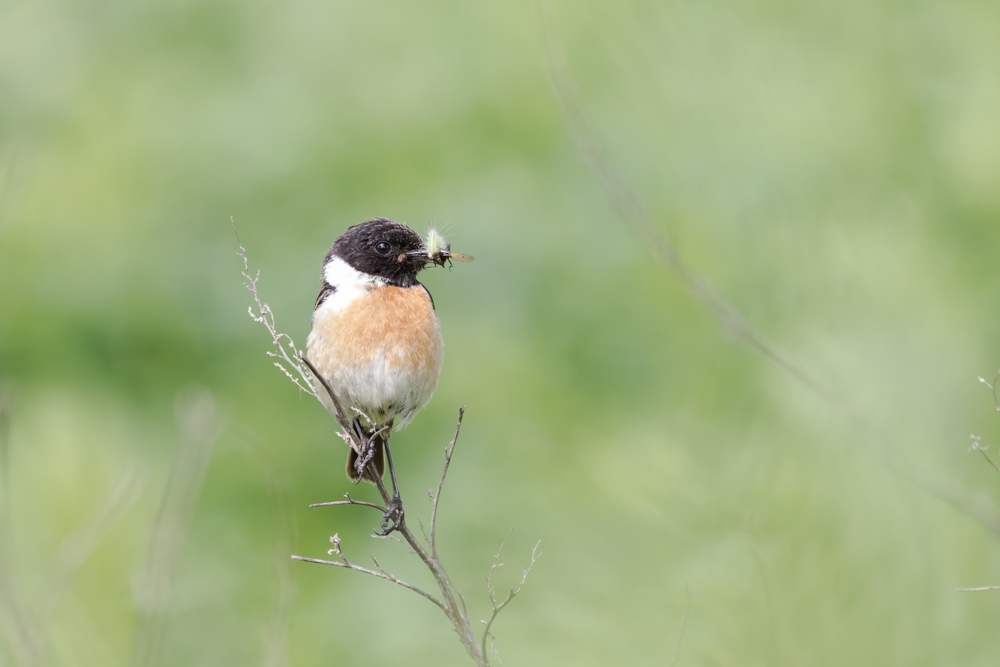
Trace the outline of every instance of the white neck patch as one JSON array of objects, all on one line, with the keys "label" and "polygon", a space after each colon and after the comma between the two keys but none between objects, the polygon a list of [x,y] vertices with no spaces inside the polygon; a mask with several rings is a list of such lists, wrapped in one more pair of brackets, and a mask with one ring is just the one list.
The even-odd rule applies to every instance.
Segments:
[{"label": "white neck patch", "polygon": [[355,299],[368,293],[372,288],[387,284],[384,279],[358,271],[341,258],[334,256],[326,264],[323,269],[323,279],[335,289],[334,293],[327,297],[316,311],[315,315],[332,313],[341,310]]},{"label": "white neck patch", "polygon": [[338,257],[334,256],[325,264],[323,272],[323,277],[328,284],[338,289],[371,284],[379,279],[363,273],[353,268],[345,261]]}]

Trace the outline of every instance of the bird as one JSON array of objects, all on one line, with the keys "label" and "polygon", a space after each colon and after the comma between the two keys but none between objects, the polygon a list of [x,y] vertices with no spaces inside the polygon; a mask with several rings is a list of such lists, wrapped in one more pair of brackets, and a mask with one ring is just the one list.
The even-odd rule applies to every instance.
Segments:
[{"label": "bird", "polygon": [[[407,225],[379,216],[348,228],[333,244],[323,261],[319,292],[316,299],[305,354],[309,366],[337,396],[352,425],[364,442],[366,434],[372,445],[367,453],[349,449],[345,473],[351,480],[378,483],[385,471],[384,450],[392,473],[394,503],[399,497],[388,443],[391,430],[403,428],[429,403],[437,386],[444,358],[444,344],[433,298],[427,288],[416,279],[419,272],[430,265],[442,265],[449,260],[472,261],[470,256],[454,254],[435,231],[429,234],[427,243]],[[331,398],[320,391],[321,400],[330,413],[337,414]]]}]

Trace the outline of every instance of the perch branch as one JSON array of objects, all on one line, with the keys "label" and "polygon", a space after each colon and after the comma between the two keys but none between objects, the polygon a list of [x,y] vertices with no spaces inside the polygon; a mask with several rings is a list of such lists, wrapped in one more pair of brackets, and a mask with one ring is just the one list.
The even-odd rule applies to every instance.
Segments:
[{"label": "perch branch", "polygon": [[460,409],[455,431],[454,435],[450,443],[445,449],[445,461],[437,489],[436,493],[431,496],[432,502],[432,509],[431,513],[429,542],[432,555],[437,558],[436,539],[436,523],[439,500],[455,447],[459,434],[465,410],[464,404]]},{"label": "perch branch", "polygon": [[683,638],[689,611],[691,604],[691,592],[689,587],[685,584],[686,596],[686,602],[680,625],[671,660],[669,667],[675,667]]},{"label": "perch branch", "polygon": [[[522,579],[516,587],[510,587],[507,595],[503,601],[498,603],[496,597],[495,588],[492,582],[492,576],[498,568],[504,565],[498,562],[503,548],[508,538],[505,538],[494,558],[493,563],[486,578],[488,595],[492,604],[492,611],[488,620],[482,621],[485,625],[480,645],[481,651],[485,655],[487,638],[493,638],[491,627],[499,612],[517,595],[521,592],[531,570],[540,554],[536,553],[541,542],[536,543],[532,551],[531,560],[527,568],[522,568]],[[500,662],[494,646],[492,651]]]},{"label": "perch branch", "polygon": [[[362,572],[395,582],[433,600],[451,621],[464,646],[477,665],[488,667],[489,662],[483,651],[483,643],[476,636],[469,621],[464,599],[452,583],[433,549],[423,544],[412,532],[403,516],[395,529],[402,539],[426,566],[437,584],[441,594],[439,599],[400,581],[380,567],[376,561],[376,571],[349,562],[338,552],[340,540],[335,536],[333,553],[339,556],[341,561],[332,561],[293,556],[294,560],[337,566]],[[464,412],[464,405],[460,411],[454,438],[446,449],[445,469],[440,479],[436,497],[440,496],[446,471],[454,451]],[[376,504],[355,500],[348,495],[346,500],[310,505],[316,507],[338,505],[361,505],[382,511],[386,508]],[[378,487],[385,503],[389,504],[389,495],[380,483]],[[378,477],[372,462],[367,467],[377,481],[381,481]],[[508,603],[509,599],[500,604],[500,609]],[[347,431],[356,438],[352,428]],[[532,564],[536,555],[533,551]]]},{"label": "perch branch", "polygon": [[347,500],[341,501],[334,501],[321,503],[317,503],[309,505],[310,508],[341,505],[357,505],[370,507],[385,512],[386,508],[376,504],[363,501],[354,500],[349,494],[345,494]]},{"label": "perch branch", "polygon": [[1000,400],[997,395],[997,388],[998,380],[1000,380],[1000,371],[998,371],[991,384],[981,376],[977,377],[979,381],[987,386],[991,389],[997,412],[1000,411]]},{"label": "perch branch", "polygon": [[329,538],[334,547],[327,552],[332,555],[336,554],[341,561],[332,561],[309,558],[293,555],[292,559],[305,562],[310,562],[341,567],[357,571],[389,581],[417,593],[430,601],[447,613],[445,606],[436,598],[430,594],[386,572],[379,564],[377,560],[373,557],[377,570],[372,570],[350,562],[343,553],[340,543],[339,533]]},{"label": "perch branch", "polygon": [[[273,312],[266,303],[262,303],[257,290],[257,282],[260,276],[259,269],[255,274],[251,274],[245,249],[240,242],[233,218],[231,218],[232,227],[237,239],[239,250],[235,253],[243,259],[243,269],[242,274],[246,281],[243,286],[253,295],[257,308],[256,314],[253,307],[248,307],[248,312],[251,318],[256,322],[264,325],[272,337],[272,344],[277,348],[277,352],[267,351],[268,356],[282,360],[273,362],[299,389],[319,399],[319,395],[300,363],[302,357],[292,338],[288,335],[277,331]],[[281,361],[296,371],[297,376],[292,374]]]},{"label": "perch branch", "polygon": [[785,350],[756,327],[705,278],[694,270],[680,255],[675,245],[652,221],[639,198],[619,171],[589,119],[579,96],[579,90],[567,66],[565,56],[556,36],[545,0],[539,0],[539,10],[545,49],[545,56],[553,92],[563,111],[584,160],[605,190],[623,221],[646,245],[656,260],[679,281],[684,288],[708,311],[731,336],[786,371],[824,397],[840,404],[842,400],[829,385],[806,369]]},{"label": "perch branch", "polygon": [[[452,623],[466,651],[480,667],[490,667],[484,649],[490,626],[497,613],[522,589],[531,565],[524,573],[521,583],[511,591],[503,602],[497,603],[492,587],[492,570],[487,580],[493,604],[493,612],[480,642],[469,621],[464,599],[442,566],[437,555],[435,534],[438,504],[464,416],[465,406],[461,406],[453,438],[445,450],[445,462],[436,492],[431,495],[432,505],[431,528],[427,547],[416,537],[407,525],[402,507],[393,503],[373,460],[368,460],[365,470],[376,485],[384,505],[355,500],[345,493],[346,500],[312,504],[310,508],[340,505],[356,505],[373,508],[383,513],[382,531],[376,537],[385,537],[395,531],[428,568],[441,593],[440,599],[399,579],[385,570],[373,556],[376,569],[372,570],[350,562],[342,552],[338,533],[331,537],[333,547],[328,553],[338,555],[338,561],[311,558],[293,555],[294,560],[334,566],[357,571],[390,581],[415,592],[428,599],[441,609]],[[276,330],[273,313],[259,298],[256,284],[260,274],[251,275],[246,254],[237,234],[238,254],[243,260],[243,274],[246,288],[251,292],[257,305],[257,314],[250,307],[250,314],[254,321],[265,325],[272,337],[272,342],[279,351],[267,353],[282,360],[299,374],[294,376],[281,362],[274,362],[301,390],[317,398],[336,419],[343,431],[339,436],[360,455],[367,453],[376,430],[367,437],[354,429],[340,400],[330,384],[295,345],[291,337]],[[532,551],[531,566],[536,561],[538,544]],[[322,391],[330,398],[329,404],[320,397]],[[354,408],[370,425],[371,420]],[[387,528],[387,519],[393,522],[391,529]]]},{"label": "perch branch", "polygon": [[1000,466],[993,462],[988,455],[989,446],[984,446],[980,444],[981,437],[971,434],[969,438],[973,441],[968,450],[968,452],[979,451],[992,468],[1000,472]]}]

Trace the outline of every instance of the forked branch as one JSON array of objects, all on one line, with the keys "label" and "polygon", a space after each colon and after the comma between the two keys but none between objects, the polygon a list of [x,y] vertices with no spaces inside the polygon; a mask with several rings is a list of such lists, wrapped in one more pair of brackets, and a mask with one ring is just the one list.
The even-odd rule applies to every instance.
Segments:
[{"label": "forked branch", "polygon": [[300,561],[309,562],[346,568],[384,579],[416,593],[426,598],[447,613],[443,604],[432,595],[390,574],[381,567],[376,558],[372,557],[378,571],[372,570],[350,562],[343,553],[340,543],[339,534],[335,534],[329,538],[334,547],[327,552],[331,555],[337,555],[340,561],[331,561],[304,557],[293,555],[292,559]]},{"label": "forked branch", "polygon": [[[487,580],[493,610],[480,640],[471,626],[462,594],[454,586],[439,560],[436,545],[437,512],[444,483],[459,435],[465,410],[461,406],[453,438],[445,450],[445,462],[436,491],[429,494],[432,503],[430,531],[426,545],[415,536],[407,524],[398,497],[391,498],[375,466],[370,459],[366,465],[367,474],[375,483],[384,505],[354,499],[345,493],[345,500],[313,504],[309,507],[353,505],[375,509],[383,513],[383,532],[375,536],[384,537],[395,531],[430,571],[440,591],[439,598],[390,574],[373,558],[375,570],[349,562],[341,547],[338,533],[330,538],[333,548],[327,553],[337,556],[338,560],[317,559],[293,555],[294,560],[345,568],[387,580],[424,597],[441,609],[450,620],[467,652],[480,667],[489,667],[490,663],[485,651],[485,639],[493,637],[490,628],[496,616],[522,589],[528,573],[537,558],[537,543],[532,553],[531,564],[524,572],[520,584],[511,590],[502,602],[497,602],[492,583],[492,574],[499,565],[496,557]],[[258,274],[251,274],[244,248],[240,243],[238,254],[243,260],[243,274],[246,288],[251,292],[257,305],[257,313],[251,307],[250,314],[253,319],[267,328],[277,352],[268,352],[269,356],[280,358],[275,364],[302,390],[316,398],[336,419],[343,431],[337,434],[361,456],[369,451],[371,440],[378,432],[363,435],[353,428],[342,403],[332,387],[295,345],[291,337],[276,330],[273,313],[260,299],[257,290]],[[395,524],[386,530],[386,517]]]},{"label": "forked branch", "polygon": [[436,492],[432,494],[429,493],[432,503],[429,541],[432,555],[437,558],[436,539],[436,525],[438,505],[446,475],[448,471],[460,430],[466,406],[462,406],[459,411],[459,414],[454,435],[450,443],[445,449],[445,462]]},{"label": "forked branch", "polygon": [[[990,466],[1000,473],[1000,466],[991,459],[989,455],[989,445],[981,445],[981,437],[974,434],[969,435],[972,442],[967,452],[979,451]],[[992,383],[988,381],[981,376],[978,377],[979,382],[985,385],[991,389],[994,402],[998,411],[1000,411],[1000,402],[997,395],[997,386],[1000,379],[1000,371],[998,371]],[[961,510],[965,511],[985,524],[997,534],[997,526],[983,520],[982,517],[963,508],[961,504],[955,502],[946,497],[944,498],[950,502]],[[986,586],[956,589],[960,592],[971,592],[1000,590],[1000,586],[994,585]],[[942,495],[935,493],[935,495]]]},{"label": "forked branch", "polygon": [[564,53],[557,38],[547,0],[537,0],[551,85],[554,94],[563,111],[584,160],[604,189],[629,229],[644,242],[656,260],[677,279],[680,283],[719,323],[733,337],[796,378],[821,395],[837,403],[844,400],[824,381],[808,370],[789,353],[760,330],[710,282],[684,260],[669,237],[655,225],[639,198],[616,166],[585,110],[576,83],[569,70]]},{"label": "forked branch", "polygon": [[533,566],[540,555],[537,551],[540,545],[540,541],[533,547],[530,564],[526,568],[522,568],[522,579],[516,587],[510,587],[506,596],[502,601],[498,602],[492,578],[496,570],[504,565],[498,561],[507,541],[506,537],[494,557],[489,573],[485,575],[488,593],[492,606],[491,614],[488,620],[481,621],[485,626],[482,636],[480,646],[482,653],[486,655],[486,643],[488,638],[490,639],[492,652],[500,663],[499,656],[495,647],[495,638],[492,634],[491,627],[494,621],[502,609],[508,605],[521,591]]},{"label": "forked branch", "polygon": [[[256,314],[253,307],[248,307],[249,316],[256,322],[264,325],[272,337],[272,344],[277,348],[277,352],[267,351],[266,355],[282,360],[273,362],[299,389],[319,399],[319,395],[302,366],[302,355],[289,335],[277,331],[273,313],[267,303],[262,303],[257,290],[260,272],[251,275],[245,250],[241,243],[232,218],[230,219],[239,247],[237,254],[243,259],[243,269],[242,274],[245,280],[244,286],[253,295],[257,308]],[[288,367],[295,369],[295,374],[289,371]]]}]

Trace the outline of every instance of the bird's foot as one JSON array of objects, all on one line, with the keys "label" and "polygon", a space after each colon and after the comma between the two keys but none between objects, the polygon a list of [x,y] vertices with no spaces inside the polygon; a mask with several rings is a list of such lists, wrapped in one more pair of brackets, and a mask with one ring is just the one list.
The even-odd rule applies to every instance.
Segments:
[{"label": "bird's foot", "polygon": [[356,459],[354,465],[358,475],[358,480],[359,482],[364,475],[365,469],[372,460],[375,453],[375,448],[370,441],[365,441],[362,443],[363,449]]},{"label": "bird's foot", "polygon": [[[381,531],[377,535],[386,536],[392,532],[399,529],[402,525],[404,517],[404,512],[401,499],[397,491],[393,496],[388,504],[387,509],[383,516],[381,524]],[[389,521],[393,523],[389,527]]]}]

